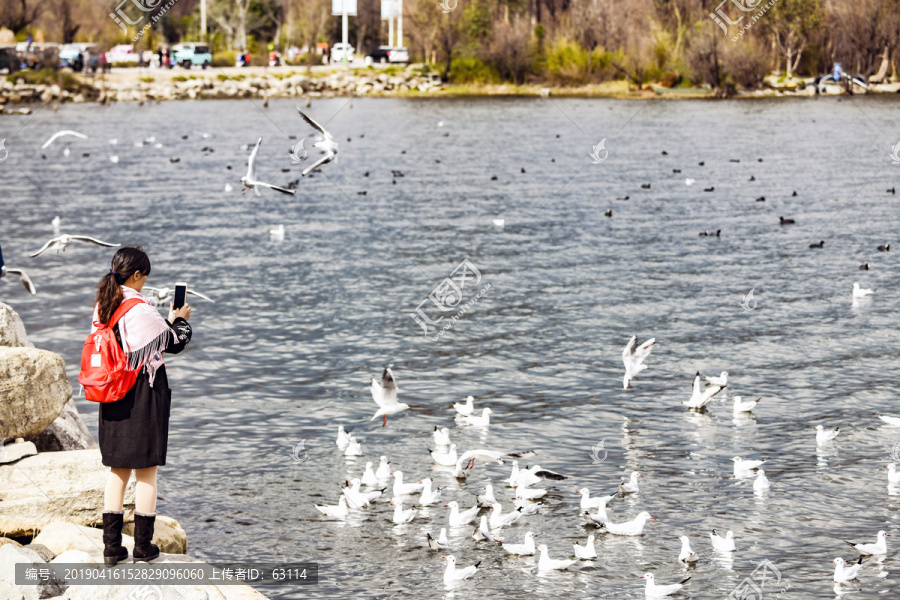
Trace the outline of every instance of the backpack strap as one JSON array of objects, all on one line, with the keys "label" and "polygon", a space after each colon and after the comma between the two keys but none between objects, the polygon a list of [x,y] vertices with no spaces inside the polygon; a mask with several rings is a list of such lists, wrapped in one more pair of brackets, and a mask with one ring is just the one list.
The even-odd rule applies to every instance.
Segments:
[{"label": "backpack strap", "polygon": [[144,300],[136,298],[132,298],[130,299],[124,300],[113,314],[107,325],[111,329],[113,329],[122,316],[139,303],[147,303]]}]

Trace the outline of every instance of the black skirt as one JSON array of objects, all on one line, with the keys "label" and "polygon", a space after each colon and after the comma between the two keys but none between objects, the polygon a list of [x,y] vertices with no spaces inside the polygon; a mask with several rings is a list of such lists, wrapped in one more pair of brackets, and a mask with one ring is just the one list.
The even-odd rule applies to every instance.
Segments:
[{"label": "black skirt", "polygon": [[115,402],[101,404],[99,412],[99,442],[102,458],[102,464],[108,467],[136,469],[165,465],[171,400],[171,393],[164,364],[156,371],[154,385],[150,387],[148,373],[142,368],[134,386],[122,399]]}]

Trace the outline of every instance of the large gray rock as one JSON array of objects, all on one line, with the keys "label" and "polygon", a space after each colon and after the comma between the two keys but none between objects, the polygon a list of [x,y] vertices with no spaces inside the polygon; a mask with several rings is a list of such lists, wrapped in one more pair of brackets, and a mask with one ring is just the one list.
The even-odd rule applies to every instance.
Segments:
[{"label": "large gray rock", "polygon": [[[70,550],[80,550],[89,551],[93,549],[102,549],[104,545],[102,537],[103,531],[97,528],[87,527],[70,522],[60,521],[55,521],[42,528],[41,532],[34,538],[33,544],[43,545],[55,555],[60,555]],[[122,545],[130,551],[134,548],[133,536],[122,534]]]},{"label": "large gray rock", "polygon": [[26,331],[23,322],[17,313],[8,304],[0,303],[0,346],[17,347],[34,347],[28,342]]},{"label": "large gray rock", "polygon": [[[186,554],[188,545],[186,533],[177,521],[173,518],[161,515],[157,515],[154,525],[154,533],[151,542],[159,547],[161,552],[172,554]],[[134,536],[134,523],[132,519],[130,522],[126,522],[123,527],[123,535]]]},{"label": "large gray rock", "polygon": [[[104,494],[109,468],[102,466],[100,451],[96,449],[40,454],[20,460],[14,465],[0,466],[0,535],[11,537],[33,535],[47,525],[54,521],[67,521],[90,527],[98,527],[102,525],[101,511],[104,503]],[[134,479],[132,478],[126,488],[125,504],[126,514],[134,509]]]},{"label": "large gray rock", "polygon": [[74,398],[71,398],[65,405],[61,413],[45,430],[32,440],[39,452],[44,452],[74,450],[97,448],[97,444],[87,428],[77,409]]},{"label": "large gray rock", "polygon": [[0,443],[19,438],[30,440],[42,432],[57,418],[72,395],[72,387],[67,377],[62,357],[49,351],[30,348],[0,347]]},{"label": "large gray rock", "polygon": [[10,545],[5,545],[0,548],[0,580],[13,585],[28,600],[36,600],[46,598],[50,598],[61,595],[65,590],[65,586],[55,582],[50,582],[19,586],[15,586],[15,564],[25,563],[39,567],[47,563],[35,552],[27,548]]}]

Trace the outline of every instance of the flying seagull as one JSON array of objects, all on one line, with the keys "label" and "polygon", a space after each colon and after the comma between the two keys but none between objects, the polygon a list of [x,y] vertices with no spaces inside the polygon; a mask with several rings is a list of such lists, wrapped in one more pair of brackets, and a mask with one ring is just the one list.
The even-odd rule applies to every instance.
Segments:
[{"label": "flying seagull", "polygon": [[88,139],[88,136],[74,131],[68,130],[63,130],[53,134],[41,147],[41,149],[45,149],[49,146],[56,140],[61,137],[66,136],[74,136],[83,139]]},{"label": "flying seagull", "polygon": [[2,256],[2,249],[0,249],[0,279],[1,279],[8,274],[14,275],[18,275],[23,285],[32,295],[36,295],[36,289],[30,278],[24,270],[18,269],[12,269],[6,268]]},{"label": "flying seagull", "polygon": [[324,139],[313,144],[313,147],[324,151],[325,155],[305,169],[302,173],[304,177],[322,165],[334,160],[338,151],[338,145],[334,140],[331,134],[328,132],[319,124],[304,113],[297,107],[298,112],[307,123],[322,134]]},{"label": "flying seagull", "polygon": [[33,258],[40,255],[50,249],[55,249],[58,254],[60,250],[64,251],[69,244],[74,241],[79,241],[93,244],[105,247],[118,247],[122,244],[109,243],[87,236],[63,234],[48,241],[40,250],[29,256]]},{"label": "flying seagull", "polygon": [[[142,289],[151,291],[155,293],[151,297],[158,305],[162,305],[170,296],[175,290],[167,287],[161,288],[157,288],[145,285]],[[187,288],[186,293],[198,297],[211,302],[215,302],[213,300],[205,295]]]},{"label": "flying seagull", "polygon": [[630,381],[635,377],[643,370],[649,367],[642,364],[649,355],[655,342],[655,338],[651,338],[636,348],[636,336],[632,336],[622,353],[623,362],[625,367],[625,375],[623,381],[623,389],[627,389],[631,387]]},{"label": "flying seagull", "polygon": [[386,424],[386,417],[409,409],[408,405],[403,403],[399,403],[397,396],[399,391],[390,368],[385,368],[382,375],[381,382],[374,378],[372,380],[370,386],[373,399],[380,408],[373,416],[370,420],[376,419],[379,416],[383,416],[383,428]]},{"label": "flying seagull", "polygon": [[260,137],[252,151],[248,161],[248,169],[246,175],[240,180],[243,185],[243,193],[252,188],[257,196],[260,196],[259,186],[267,187],[276,191],[287,194],[295,195],[295,190],[284,188],[256,180],[256,158],[263,138]]},{"label": "flying seagull", "polygon": [[705,389],[701,389],[701,376],[699,370],[695,375],[692,385],[692,394],[689,400],[682,401],[682,404],[692,409],[701,409],[716,395],[725,389],[726,385],[708,385]]}]

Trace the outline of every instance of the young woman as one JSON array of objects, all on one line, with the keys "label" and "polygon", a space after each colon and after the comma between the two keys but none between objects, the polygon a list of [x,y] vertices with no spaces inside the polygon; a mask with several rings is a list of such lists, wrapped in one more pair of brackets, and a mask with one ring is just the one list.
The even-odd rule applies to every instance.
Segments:
[{"label": "young woman", "polygon": [[[149,561],[159,557],[159,548],[150,542],[153,536],[157,493],[156,480],[158,466],[165,465],[171,396],[162,355],[166,353],[176,354],[182,351],[191,339],[192,331],[188,321],[192,308],[187,304],[176,310],[170,308],[168,320],[164,320],[153,305],[141,303],[131,308],[120,318],[115,334],[133,369],[141,369],[135,384],[122,400],[99,405],[99,444],[104,465],[111,468],[105,492],[103,519],[104,558],[107,566],[114,566],[128,557],[128,550],[122,547],[123,504],[126,485],[133,469],[137,480],[134,519],[134,561]],[[106,324],[124,299],[142,298],[140,292],[151,270],[149,258],[141,248],[125,247],[118,250],[112,260],[110,271],[99,282],[93,320]]]}]

